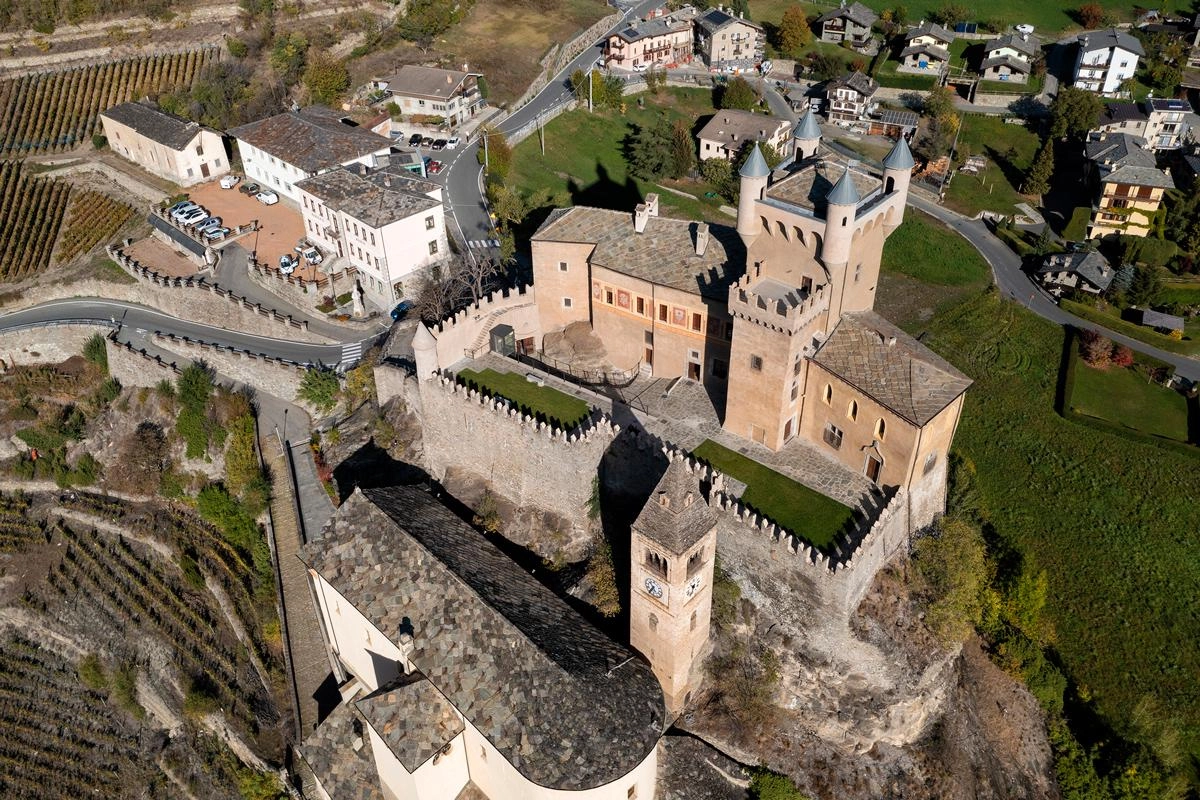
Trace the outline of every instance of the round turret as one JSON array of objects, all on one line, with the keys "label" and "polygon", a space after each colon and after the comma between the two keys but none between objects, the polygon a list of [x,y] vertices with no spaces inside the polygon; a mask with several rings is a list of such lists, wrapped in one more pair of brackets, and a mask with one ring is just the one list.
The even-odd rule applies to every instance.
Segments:
[{"label": "round turret", "polygon": [[810,109],[803,114],[798,121],[793,135],[794,149],[794,159],[798,161],[815,156],[818,150],[822,134],[815,113]]},{"label": "round turret", "polygon": [[433,376],[439,368],[436,340],[426,325],[422,322],[418,322],[414,335],[412,345],[418,380],[427,380]]},{"label": "round turret", "polygon": [[755,213],[755,202],[761,198],[768,184],[770,170],[756,140],[748,158],[739,171],[740,181],[740,190],[737,221],[737,231],[748,244],[748,238],[756,235],[759,231]]},{"label": "round turret", "polygon": [[860,196],[852,175],[851,165],[847,165],[843,172],[826,197],[826,231],[822,247],[822,259],[827,267],[837,264],[842,264],[848,261],[857,207],[860,200]]},{"label": "round turret", "polygon": [[896,206],[896,213],[888,219],[887,226],[890,230],[902,223],[912,171],[915,164],[912,154],[905,139],[901,136],[883,161],[884,172],[883,173],[884,189],[886,193],[897,193],[901,196]]}]

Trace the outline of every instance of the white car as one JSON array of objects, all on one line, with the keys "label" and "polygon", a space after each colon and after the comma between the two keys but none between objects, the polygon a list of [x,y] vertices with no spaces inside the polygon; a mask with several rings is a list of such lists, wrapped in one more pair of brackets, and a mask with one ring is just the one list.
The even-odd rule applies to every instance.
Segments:
[{"label": "white car", "polygon": [[191,201],[186,201],[171,207],[170,212],[171,217],[178,220],[200,206],[196,203]]},{"label": "white car", "polygon": [[454,149],[458,147],[461,141],[460,137],[454,136],[449,138],[446,142],[445,149]]},{"label": "white car", "polygon": [[233,189],[241,179],[239,175],[227,174],[221,178],[219,184],[222,189]]},{"label": "white car", "polygon": [[208,218],[209,214],[203,207],[197,207],[187,212],[176,220],[182,225],[194,225]]},{"label": "white car", "polygon": [[273,191],[268,190],[260,192],[256,195],[256,199],[265,205],[273,205],[279,202],[279,195]]},{"label": "white car", "polygon": [[647,64],[642,63],[632,65],[632,70],[635,72],[644,72],[648,70]]}]

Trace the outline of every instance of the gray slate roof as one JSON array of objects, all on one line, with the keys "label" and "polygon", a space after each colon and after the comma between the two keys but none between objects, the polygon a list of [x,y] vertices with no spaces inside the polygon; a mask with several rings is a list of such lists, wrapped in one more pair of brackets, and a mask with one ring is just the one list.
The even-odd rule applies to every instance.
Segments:
[{"label": "gray slate roof", "polygon": [[1185,320],[1181,317],[1151,310],[1143,310],[1141,318],[1141,324],[1145,326],[1181,331],[1185,329]]},{"label": "gray slate roof", "polygon": [[856,71],[851,73],[846,73],[828,82],[827,89],[828,93],[844,87],[852,89],[867,98],[872,97],[879,87],[878,82],[861,72]]},{"label": "gray slate roof", "polygon": [[820,139],[822,134],[816,114],[811,109],[806,111],[800,118],[793,133],[793,138],[799,140],[809,140]]},{"label": "gray slate roof", "polygon": [[[298,751],[328,795],[337,800],[384,800],[370,741],[361,719],[350,706],[339,704],[319,726],[305,738]],[[362,746],[356,751],[353,744],[361,737]]]},{"label": "gray slate roof", "polygon": [[453,97],[463,83],[474,73],[413,65],[405,65],[395,74],[382,79],[387,85],[387,90],[392,94],[445,100]]},{"label": "gray slate roof", "polygon": [[834,185],[826,199],[829,205],[845,205],[856,206],[861,198],[856,188],[850,167],[848,165],[842,175]]},{"label": "gray slate roof", "polygon": [[1141,43],[1138,39],[1123,31],[1115,29],[1109,29],[1098,31],[1090,31],[1079,34],[1078,39],[1081,48],[1086,52],[1119,47],[1138,56],[1144,56],[1145,52]]},{"label": "gray slate roof", "polygon": [[984,45],[984,52],[988,53],[1005,48],[1010,48],[1025,55],[1027,59],[1034,57],[1039,49],[1038,40],[1032,37],[1024,38],[1017,34],[1008,34],[986,41]]},{"label": "gray slate roof", "polygon": [[1064,272],[1076,274],[1100,291],[1104,291],[1108,289],[1116,273],[1107,260],[1098,251],[1090,250],[1052,254],[1047,256],[1037,272],[1042,275]]},{"label": "gray slate roof", "polygon": [[823,14],[818,18],[817,23],[821,24],[828,20],[842,18],[848,19],[863,27],[871,27],[878,18],[877,14],[871,9],[858,2],[836,8]]},{"label": "gray slate roof", "polygon": [[229,130],[230,135],[251,145],[308,173],[316,173],[376,152],[387,152],[392,141],[365,128],[347,125],[341,121],[344,115],[328,107],[312,106],[296,111],[290,111]]},{"label": "gray slate roof", "polygon": [[671,33],[685,31],[691,27],[692,23],[690,18],[678,18],[674,15],[664,17],[660,17],[648,20],[642,20],[634,22],[618,31],[615,35],[628,42],[633,43],[648,38],[665,36]]},{"label": "gray slate roof", "polygon": [[882,163],[885,168],[896,170],[909,170],[916,166],[908,144],[902,135],[897,140],[890,151],[885,157]]},{"label": "gray slate roof", "polygon": [[684,554],[707,534],[716,524],[719,518],[702,493],[698,478],[689,472],[683,461],[672,461],[647,501],[632,527],[676,556]]},{"label": "gray slate roof", "polygon": [[745,262],[745,248],[735,229],[726,225],[709,224],[710,238],[703,257],[695,254],[695,236],[698,223],[661,217],[649,217],[643,234],[634,233],[633,213],[577,206],[554,211],[532,237],[532,241],[548,241],[590,243],[595,245],[590,262],[617,272],[721,301],[728,300],[728,287],[741,276]]},{"label": "gray slate roof", "polygon": [[945,28],[931,21],[923,21],[918,25],[911,28],[905,34],[904,40],[909,41],[920,36],[930,36],[943,42],[948,45],[954,41],[955,37],[953,33]]},{"label": "gray slate roof", "polygon": [[407,675],[401,675],[375,692],[353,702],[362,717],[376,732],[408,772],[413,773],[463,730],[464,724],[452,706],[424,675],[414,671]]},{"label": "gray slate roof", "polygon": [[740,177],[757,178],[767,177],[770,173],[769,167],[762,153],[758,142],[755,142],[752,150],[749,156],[739,171]]},{"label": "gray slate roof", "polygon": [[747,142],[769,138],[782,126],[786,128],[791,122],[783,118],[734,109],[717,111],[696,135],[698,139],[719,142],[735,150],[739,148]]},{"label": "gray slate roof", "polygon": [[415,641],[410,659],[445,697],[528,780],[552,789],[579,790],[605,785],[629,773],[655,746],[666,722],[660,686],[647,665],[627,648],[607,639],[563,601],[425,491],[411,487],[358,490],[336,513],[321,539],[306,543],[299,556],[394,643],[411,624]]},{"label": "gray slate roof", "polygon": [[294,185],[315,196],[329,207],[345,213],[372,228],[379,229],[389,224],[435,208],[442,203],[425,193],[439,189],[437,185],[414,177],[412,173],[397,164],[374,169],[360,163],[337,168],[298,182]]},{"label": "gray slate roof", "polygon": [[101,115],[131,128],[139,134],[172,150],[180,151],[186,148],[201,131],[210,129],[140,102],[127,102],[111,107]]},{"label": "gray slate roof", "polygon": [[985,59],[980,66],[981,72],[994,67],[1006,65],[1012,70],[1023,73],[1029,73],[1031,70],[1031,65],[1026,61],[1016,57],[1006,54]]},{"label": "gray slate roof", "polygon": [[1175,189],[1174,182],[1169,175],[1157,167],[1157,161],[1153,153],[1145,149],[1145,139],[1125,133],[1105,133],[1101,138],[1085,143],[1086,156],[1098,166],[1101,182]]},{"label": "gray slate roof", "polygon": [[968,389],[972,381],[946,361],[897,327],[874,312],[867,311],[843,314],[836,327],[813,358],[817,363],[911,423],[921,427]]},{"label": "gray slate roof", "polygon": [[947,48],[931,44],[921,43],[911,45],[904,48],[900,54],[902,58],[915,54],[924,54],[932,57],[936,60],[945,61],[949,59],[949,52]]},{"label": "gray slate roof", "polygon": [[809,159],[795,166],[787,176],[772,183],[763,194],[766,199],[781,202],[800,207],[820,218],[824,218],[827,208],[827,200],[834,186],[842,177],[849,166],[851,179],[859,198],[866,198],[883,187],[882,174],[871,171],[868,165],[856,160],[847,160],[841,153],[830,148],[823,148],[816,159]]},{"label": "gray slate roof", "polygon": [[660,800],[747,800],[748,792],[745,786],[751,776],[745,768],[701,740],[689,735],[670,735],[663,737],[659,765],[659,784]]}]

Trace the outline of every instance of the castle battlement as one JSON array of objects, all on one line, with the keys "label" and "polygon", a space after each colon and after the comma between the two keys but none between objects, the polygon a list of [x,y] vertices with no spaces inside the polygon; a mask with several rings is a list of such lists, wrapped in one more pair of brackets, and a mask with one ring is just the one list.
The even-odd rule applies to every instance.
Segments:
[{"label": "castle battlement", "polygon": [[728,309],[732,315],[784,333],[796,333],[829,308],[829,297],[824,285],[818,286],[808,293],[769,278],[763,278],[747,274],[731,287],[729,292]]},{"label": "castle battlement", "polygon": [[528,295],[528,302],[533,303],[532,288],[529,284],[513,288],[506,288],[490,293],[479,300],[447,316],[433,326],[433,331],[437,334],[442,334],[458,324],[473,320],[477,320],[484,316],[520,305],[517,300],[524,298]]}]

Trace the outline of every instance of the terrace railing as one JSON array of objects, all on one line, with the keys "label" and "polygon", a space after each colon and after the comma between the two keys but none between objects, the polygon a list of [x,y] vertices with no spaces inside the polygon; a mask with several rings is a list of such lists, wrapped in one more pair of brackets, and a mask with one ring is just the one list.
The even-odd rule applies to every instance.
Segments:
[{"label": "terrace railing", "polygon": [[522,364],[539,369],[553,376],[584,387],[604,386],[620,388],[627,387],[636,379],[640,369],[640,362],[628,370],[620,370],[604,371],[583,369],[537,351],[528,353],[514,352],[507,356]]}]

